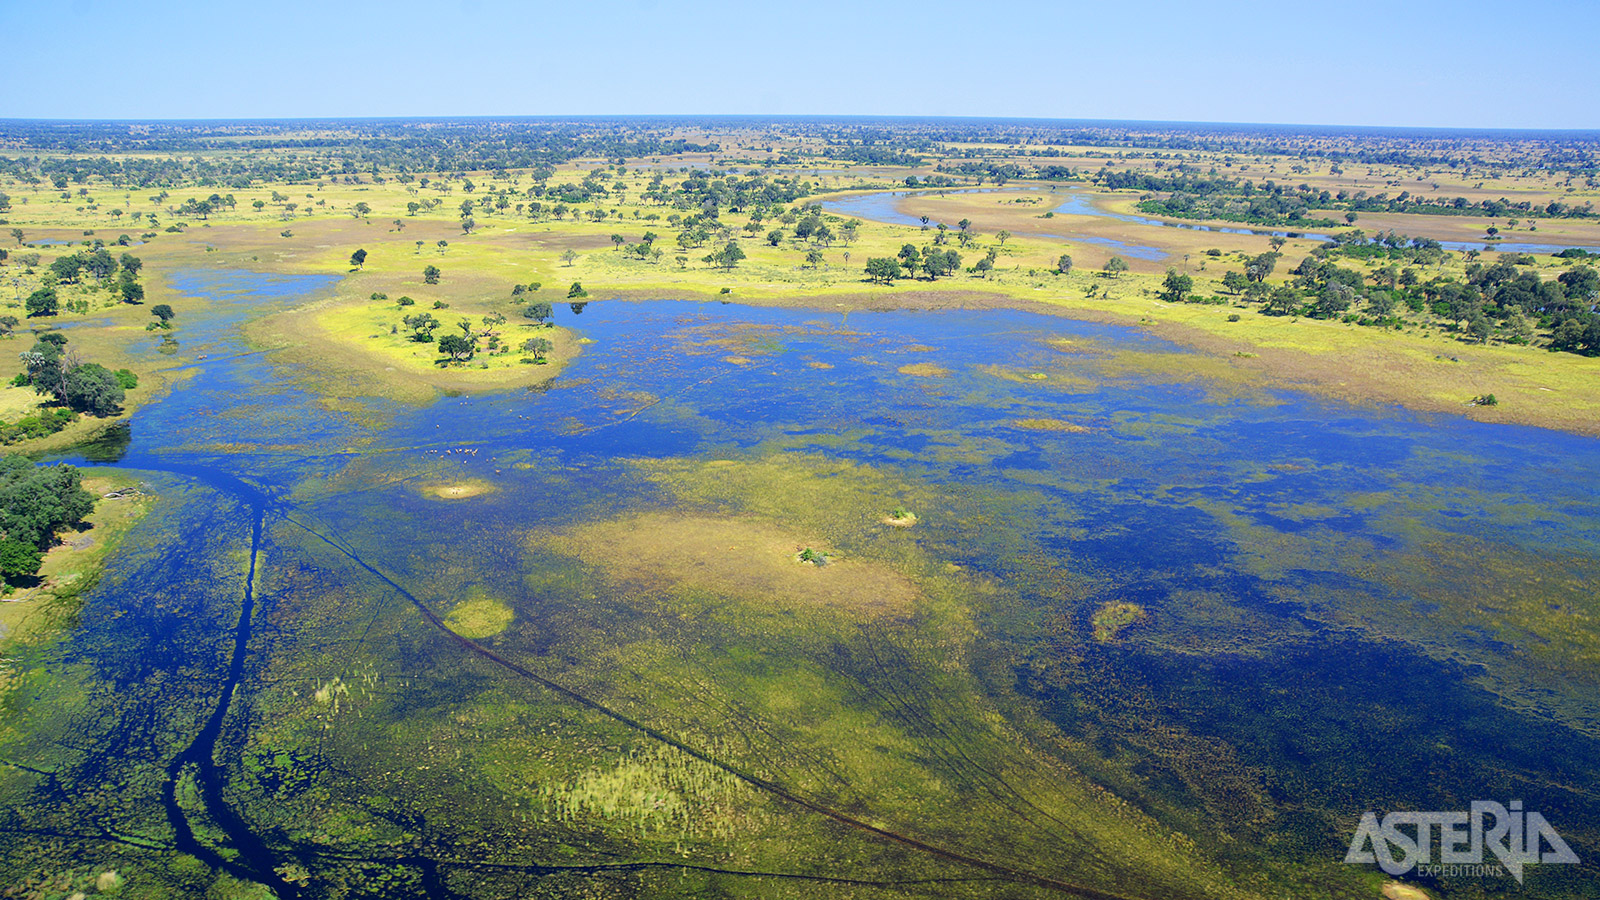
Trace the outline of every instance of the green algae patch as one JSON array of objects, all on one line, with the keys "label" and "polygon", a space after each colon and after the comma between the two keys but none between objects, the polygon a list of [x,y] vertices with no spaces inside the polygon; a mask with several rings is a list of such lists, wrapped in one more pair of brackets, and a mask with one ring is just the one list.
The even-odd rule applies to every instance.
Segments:
[{"label": "green algae patch", "polygon": [[830,558],[827,565],[796,565],[794,560],[808,548],[828,545],[812,536],[751,517],[718,517],[691,514],[653,513],[585,525],[549,540],[551,546],[602,570],[609,580],[633,592],[689,593],[789,610],[831,610],[867,618],[908,615],[916,604],[918,592],[911,580],[888,566],[864,560]]},{"label": "green algae patch", "polygon": [[1124,629],[1147,618],[1142,606],[1128,602],[1112,602],[1102,605],[1092,616],[1091,620],[1095,641],[1106,643],[1116,640]]},{"label": "green algae patch", "polygon": [[915,363],[899,367],[897,371],[903,374],[927,378],[946,378],[952,373],[948,368],[932,363]]},{"label": "green algae patch", "polygon": [[505,602],[474,591],[467,598],[456,605],[444,619],[452,631],[464,637],[474,639],[490,637],[503,632],[514,620],[514,613],[510,606]]}]

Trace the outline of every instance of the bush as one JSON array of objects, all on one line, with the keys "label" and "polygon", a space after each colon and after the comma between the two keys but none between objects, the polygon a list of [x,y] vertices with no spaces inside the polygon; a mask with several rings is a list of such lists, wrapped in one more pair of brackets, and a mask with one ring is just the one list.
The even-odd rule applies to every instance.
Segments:
[{"label": "bush", "polygon": [[138,376],[126,367],[115,371],[113,374],[120,387],[125,390],[136,388],[138,384]]}]

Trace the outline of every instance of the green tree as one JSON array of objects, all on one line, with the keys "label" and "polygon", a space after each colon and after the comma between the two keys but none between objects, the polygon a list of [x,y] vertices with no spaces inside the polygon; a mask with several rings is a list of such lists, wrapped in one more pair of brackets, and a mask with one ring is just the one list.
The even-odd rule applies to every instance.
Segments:
[{"label": "green tree", "polygon": [[358,249],[351,255],[350,260],[351,264],[359,269],[363,268],[368,254],[364,249]]},{"label": "green tree", "polygon": [[576,299],[582,299],[588,297],[588,293],[583,287],[580,282],[574,281],[570,286],[567,295],[567,299],[571,300]]},{"label": "green tree", "polygon": [[117,413],[125,396],[123,388],[114,373],[97,363],[86,363],[69,369],[65,374],[63,399],[71,409],[98,417],[104,417]]},{"label": "green tree", "polygon": [[[553,316],[553,307],[551,303],[546,301],[537,301],[527,305],[523,312],[524,317],[532,320],[535,324],[542,325],[549,323]],[[586,296],[582,291],[581,285],[574,283],[574,288],[580,292],[579,296]]]},{"label": "green tree", "polygon": [[423,270],[424,282],[431,285],[438,284],[442,273],[438,267],[430,264]]},{"label": "green tree", "polygon": [[1163,284],[1163,289],[1160,295],[1162,299],[1168,302],[1179,303],[1184,302],[1193,289],[1193,280],[1191,276],[1179,273],[1174,269],[1169,269]]},{"label": "green tree", "polygon": [[171,319],[175,317],[175,313],[170,305],[166,304],[157,304],[151,308],[150,312],[155,317],[159,319],[162,326],[167,328]]},{"label": "green tree", "polygon": [[565,266],[571,267],[578,256],[574,250],[569,248],[563,251],[560,257]]},{"label": "green tree", "polygon": [[1264,305],[1264,310],[1273,315],[1286,315],[1295,311],[1299,306],[1301,299],[1300,294],[1292,287],[1288,285],[1279,285],[1267,295]]},{"label": "green tree", "polygon": [[1113,277],[1118,277],[1129,269],[1127,262],[1119,256],[1112,256],[1107,262],[1104,268],[1105,273]]},{"label": "green tree", "polygon": [[452,362],[460,362],[471,358],[476,350],[475,342],[467,336],[454,334],[447,334],[439,339],[438,347],[441,352],[447,354]]},{"label": "green tree", "polygon": [[736,267],[740,261],[746,258],[746,254],[735,241],[729,241],[727,244],[707,256],[703,260],[725,270],[730,270]]},{"label": "green tree", "polygon": [[784,231],[780,229],[773,229],[766,234],[766,239],[770,246],[776,247],[780,245],[785,235]]},{"label": "green tree", "polygon": [[123,302],[131,304],[141,303],[145,297],[145,291],[142,285],[130,278],[125,277],[118,282],[117,289]]},{"label": "green tree", "polygon": [[442,324],[429,312],[420,312],[416,314],[404,317],[402,321],[406,328],[413,332],[412,340],[416,342],[431,342],[433,338],[433,332]]},{"label": "green tree", "polygon": [[1251,282],[1244,273],[1236,271],[1229,271],[1222,277],[1222,284],[1225,290],[1236,296],[1244,292]]},{"label": "green tree", "polygon": [[371,208],[369,204],[365,202],[357,202],[354,206],[354,213],[355,217],[365,217],[371,212]]},{"label": "green tree", "polygon": [[522,347],[523,351],[527,353],[537,362],[542,363],[553,346],[552,342],[542,337],[535,337],[523,342]]},{"label": "green tree", "polygon": [[59,298],[55,289],[47,286],[38,289],[31,293],[25,302],[25,308],[28,318],[58,315],[59,308]]},{"label": "green tree", "polygon": [[71,465],[37,466],[25,456],[13,455],[0,460],[0,535],[0,575],[13,584],[37,573],[44,549],[54,542],[56,531],[77,524],[93,509],[94,497],[81,488],[81,472]]},{"label": "green tree", "polygon": [[1065,275],[1069,273],[1073,266],[1073,260],[1071,256],[1067,254],[1063,254],[1058,257],[1056,270],[1058,274]]},{"label": "green tree", "polygon": [[890,284],[901,274],[901,267],[899,261],[894,258],[886,257],[874,257],[867,260],[865,271],[871,281],[884,284]]}]

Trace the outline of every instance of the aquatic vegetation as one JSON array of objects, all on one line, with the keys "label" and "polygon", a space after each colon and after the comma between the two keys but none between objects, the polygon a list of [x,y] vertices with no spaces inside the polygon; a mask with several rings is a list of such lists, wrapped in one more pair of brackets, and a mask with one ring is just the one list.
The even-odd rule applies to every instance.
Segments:
[{"label": "aquatic vegetation", "polygon": [[457,634],[474,639],[489,637],[503,632],[511,624],[515,613],[507,603],[484,595],[478,588],[468,592],[468,597],[452,607],[444,622]]},{"label": "aquatic vegetation", "polygon": [[[1329,856],[1363,808],[1444,808],[1460,796],[1530,796],[1576,841],[1600,818],[1582,788],[1600,762],[1580,723],[1593,669],[1592,503],[1560,479],[1494,462],[1536,449],[1567,474],[1587,472],[1584,451],[1523,433],[1497,444],[1475,431],[1438,436],[1402,417],[1287,400],[1274,406],[1181,372],[1183,356],[1133,335],[1007,313],[876,314],[861,332],[788,310],[596,301],[581,314],[597,343],[540,391],[474,393],[349,417],[294,389],[256,403],[246,384],[296,385],[303,374],[281,356],[248,356],[203,372],[135,420],[129,461],[174,468],[60,644],[16,654],[0,727],[1,779],[0,873],[16,884],[48,871],[120,872],[128,895],[428,896],[441,883],[458,895],[859,896],[1045,897],[1076,884],[1131,897],[1371,896],[1378,882]],[[33,836],[102,821],[122,835],[189,835],[180,851]],[[885,359],[939,345],[948,373],[913,390]],[[1574,895],[1587,869],[1529,892]],[[1145,375],[1136,356],[1107,370],[1126,342],[1152,355]],[[469,502],[441,502],[441,488],[486,487]],[[1497,492],[1461,486],[1485,471],[1508,483]],[[808,547],[829,566],[796,564]],[[1050,339],[1095,347],[1064,353]]]},{"label": "aquatic vegetation", "polygon": [[1094,639],[1102,643],[1116,640],[1126,628],[1145,619],[1146,611],[1137,604],[1126,602],[1105,603],[1095,611],[1091,619]]}]

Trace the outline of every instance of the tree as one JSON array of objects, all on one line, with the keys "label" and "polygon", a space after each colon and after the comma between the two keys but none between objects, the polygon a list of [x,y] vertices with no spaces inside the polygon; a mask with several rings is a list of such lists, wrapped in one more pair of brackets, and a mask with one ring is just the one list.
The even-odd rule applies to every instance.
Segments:
[{"label": "tree", "polygon": [[64,379],[64,394],[62,398],[71,409],[98,417],[103,417],[117,413],[125,396],[123,388],[114,373],[97,363],[86,363],[67,370]]},{"label": "tree", "polygon": [[824,253],[819,249],[812,249],[807,252],[805,259],[808,265],[815,267],[820,266],[824,261]]},{"label": "tree", "polygon": [[1056,270],[1058,274],[1067,275],[1073,267],[1073,260],[1071,256],[1067,254],[1062,254],[1057,261],[1057,266]]},{"label": "tree", "polygon": [[460,225],[464,234],[470,234],[472,229],[476,227],[475,219],[471,216],[463,216],[460,222]]},{"label": "tree", "polygon": [[1002,247],[1011,236],[1010,231],[1002,230],[996,233],[996,237]]},{"label": "tree", "polygon": [[1245,274],[1237,271],[1229,271],[1222,277],[1222,284],[1225,290],[1236,296],[1243,292],[1250,284],[1249,280]]},{"label": "tree", "polygon": [[[551,303],[546,301],[538,301],[529,304],[523,311],[523,315],[538,325],[547,324],[553,317],[553,307]],[[574,287],[580,292],[579,296],[586,296],[582,291],[581,285],[574,283]]]},{"label": "tree", "polygon": [[82,489],[80,470],[68,465],[36,466],[28,457],[13,455],[0,460],[0,535],[0,575],[12,584],[37,573],[44,549],[54,542],[56,531],[77,524],[94,508],[94,497]]},{"label": "tree", "polygon": [[22,245],[24,238],[24,231],[20,228],[10,228],[10,234],[13,238],[18,246]]},{"label": "tree", "polygon": [[1299,294],[1294,288],[1287,285],[1279,285],[1268,294],[1264,303],[1264,310],[1270,314],[1277,315],[1286,315],[1294,311],[1299,305],[1301,299]]},{"label": "tree", "polygon": [[901,267],[899,261],[893,258],[885,257],[868,258],[865,269],[866,273],[871,281],[884,284],[890,284],[901,274]]},{"label": "tree", "polygon": [[1174,269],[1169,269],[1163,284],[1163,290],[1159,296],[1168,302],[1182,303],[1193,290],[1193,280],[1189,275],[1179,273]]},{"label": "tree", "polygon": [[368,254],[364,249],[358,249],[351,255],[350,260],[352,265],[359,269],[363,268]]},{"label": "tree", "polygon": [[354,213],[356,217],[365,217],[371,212],[371,208],[369,204],[365,202],[357,202],[354,206]]},{"label": "tree", "polygon": [[1105,265],[1104,272],[1111,277],[1118,277],[1124,272],[1128,271],[1129,267],[1125,260],[1119,256],[1112,256]]},{"label": "tree", "polygon": [[569,300],[586,298],[589,294],[583,287],[580,282],[575,281],[570,285],[567,297]]},{"label": "tree", "polygon": [[920,251],[912,244],[906,242],[901,248],[897,255],[901,265],[906,269],[907,277],[914,277],[920,266]]},{"label": "tree", "polygon": [[59,307],[59,299],[56,291],[50,287],[42,287],[29,295],[25,302],[25,308],[28,318],[58,315]]},{"label": "tree", "polygon": [[560,256],[565,266],[572,266],[578,255],[574,250],[570,248],[562,252]]},{"label": "tree", "polygon": [[144,300],[145,294],[143,286],[130,278],[124,277],[117,286],[123,302],[131,304],[138,304]]},{"label": "tree", "polygon": [[252,207],[258,212],[265,208],[266,202],[260,199],[252,200]]},{"label": "tree", "polygon": [[1245,274],[1250,281],[1257,282],[1262,282],[1273,272],[1277,259],[1281,256],[1276,252],[1268,252],[1256,256],[1246,265]]},{"label": "tree", "polygon": [[433,338],[433,332],[442,324],[429,312],[421,312],[414,315],[404,317],[401,322],[413,333],[412,340],[416,342],[431,342]]},{"label": "tree", "polygon": [[527,353],[538,363],[544,362],[546,356],[553,347],[552,342],[542,337],[536,337],[526,341],[521,345],[523,350]]},{"label": "tree", "polygon": [[1352,225],[1357,221],[1359,217],[1357,213],[1353,211],[1350,211],[1345,214],[1344,218],[1348,224]]},{"label": "tree", "polygon": [[766,239],[770,246],[776,247],[780,245],[784,237],[784,232],[780,229],[774,229],[766,234]]},{"label": "tree", "polygon": [[159,319],[162,326],[167,327],[171,319],[175,317],[175,313],[170,305],[166,304],[157,304],[151,308],[150,312],[154,316]]},{"label": "tree", "polygon": [[730,270],[736,267],[738,262],[746,258],[746,254],[735,241],[729,241],[726,245],[714,252],[704,257],[703,261],[713,264],[725,270]]},{"label": "tree", "polygon": [[454,334],[448,334],[439,339],[438,344],[439,350],[449,356],[452,362],[460,362],[471,358],[476,350],[475,342],[467,336]]},{"label": "tree", "polygon": [[431,285],[438,284],[442,273],[438,267],[430,264],[423,270],[424,282]]},{"label": "tree", "polygon": [[614,244],[614,252],[620,250],[626,239],[621,233],[613,233],[610,237],[611,242]]}]

